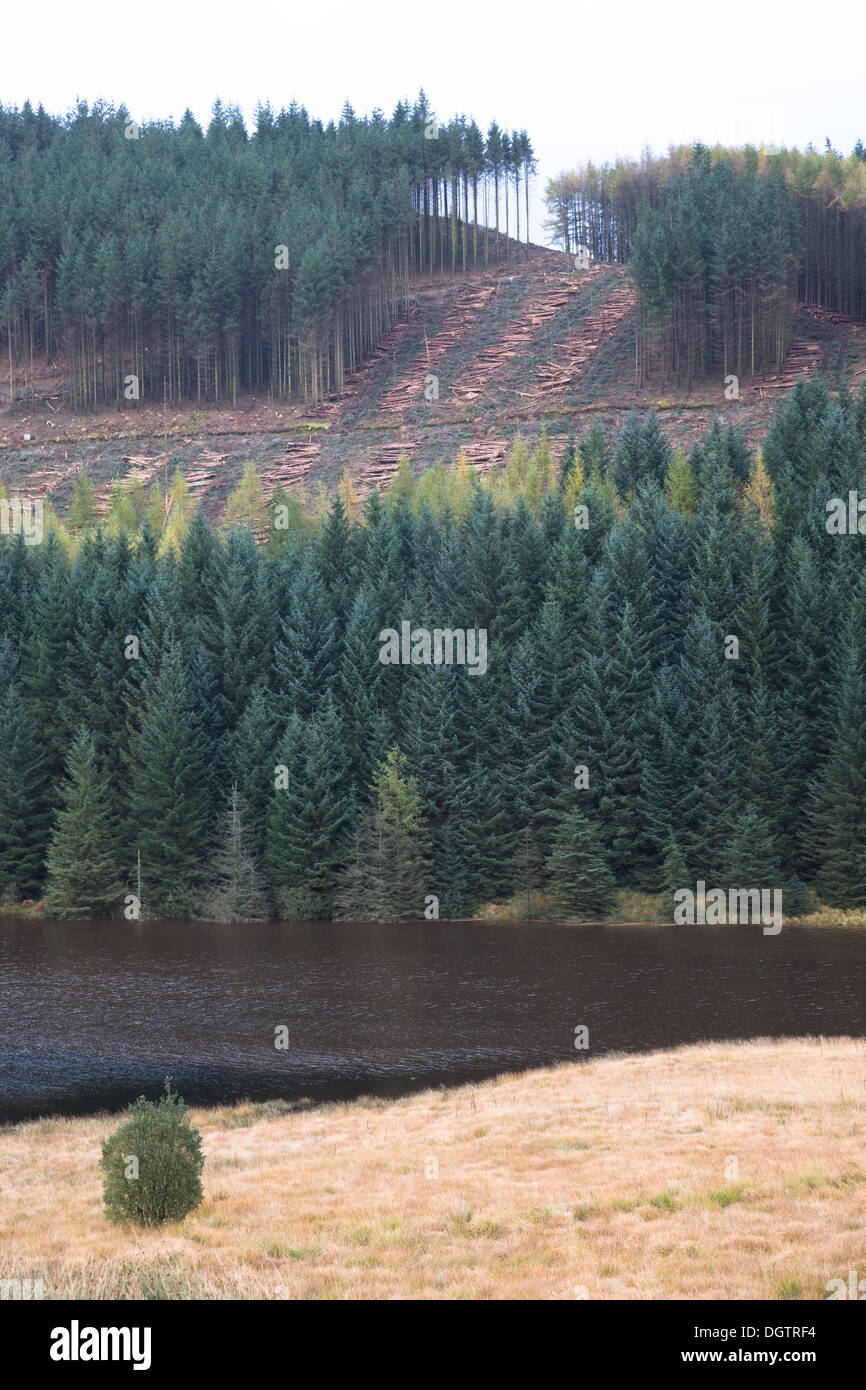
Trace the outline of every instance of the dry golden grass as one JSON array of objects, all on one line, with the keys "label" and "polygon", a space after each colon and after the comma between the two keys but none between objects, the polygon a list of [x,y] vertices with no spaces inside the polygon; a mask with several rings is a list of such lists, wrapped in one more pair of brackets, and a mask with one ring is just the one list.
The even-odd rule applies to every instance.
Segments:
[{"label": "dry golden grass", "polygon": [[828,1279],[866,1273],[863,1206],[866,1199],[866,1042],[802,1039],[709,1045],[567,1065],[392,1101],[368,1100],[273,1116],[273,1105],[190,1112],[205,1141],[204,1204],[182,1224],[151,1233],[108,1224],[101,1203],[100,1142],[116,1125],[117,1117],[36,1122],[0,1130],[0,1278],[43,1278],[46,1297],[525,1298],[823,1298]]}]

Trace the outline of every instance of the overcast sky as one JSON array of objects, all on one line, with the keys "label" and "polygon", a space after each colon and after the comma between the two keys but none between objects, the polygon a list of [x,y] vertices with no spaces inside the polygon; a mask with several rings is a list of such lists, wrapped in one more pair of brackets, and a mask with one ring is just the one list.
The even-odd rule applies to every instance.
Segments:
[{"label": "overcast sky", "polygon": [[187,106],[206,125],[215,98],[238,105],[249,120],[259,100],[279,108],[296,99],[316,118],[337,118],[346,99],[360,116],[378,106],[389,115],[399,98],[413,99],[422,86],[441,119],[464,112],[485,129],[493,118],[508,129],[528,129],[540,163],[532,214],[532,239],[544,241],[542,196],[547,178],[587,160],[602,161],[683,142],[823,144],[826,137],[845,154],[866,131],[863,96],[864,4],[846,0],[820,5],[797,0],[634,3],[624,0],[615,5],[470,3],[380,0],[268,4],[189,3],[185,0],[44,0],[37,6],[6,7],[0,30],[0,103],[42,102],[52,113],[64,113],[79,99],[124,102],[136,120],[179,118]]}]

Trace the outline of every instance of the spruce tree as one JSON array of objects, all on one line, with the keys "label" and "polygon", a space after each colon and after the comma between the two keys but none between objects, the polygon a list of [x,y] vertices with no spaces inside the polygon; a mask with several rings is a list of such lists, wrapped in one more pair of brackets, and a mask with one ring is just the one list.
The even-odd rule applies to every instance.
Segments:
[{"label": "spruce tree", "polygon": [[616,886],[597,825],[591,822],[580,807],[573,807],[562,819],[554,834],[552,851],[546,863],[546,875],[556,908],[562,915],[580,920],[591,920],[604,917],[611,911],[616,901]]},{"label": "spruce tree", "polygon": [[326,919],[333,915],[335,890],[347,855],[347,839],[356,813],[353,788],[340,717],[331,701],[316,715],[305,721],[297,714],[291,716],[278,749],[266,835],[266,861],[273,886],[274,897],[281,914],[287,918]]},{"label": "spruce tree", "polygon": [[0,899],[15,902],[39,894],[44,874],[44,859],[50,830],[50,792],[52,784],[45,755],[42,732],[30,716],[24,692],[17,680],[17,658],[9,638],[0,638],[0,727],[3,739],[3,756],[0,760]]},{"label": "spruce tree", "polygon": [[512,870],[512,878],[514,890],[514,905],[520,917],[531,919],[539,915],[538,893],[540,893],[543,875],[541,859],[533,829],[528,823],[518,829],[514,839],[514,850]]},{"label": "spruce tree", "polygon": [[113,822],[109,781],[99,765],[92,736],[83,726],[72,743],[67,762],[67,781],[60,789],[63,806],[58,811],[46,859],[47,876],[46,903],[53,915],[63,917],[99,917],[116,915],[123,906],[123,892],[118,865],[118,846]]},{"label": "spruce tree", "polygon": [[130,798],[128,841],[132,853],[140,852],[145,904],[148,916],[188,916],[199,894],[214,830],[210,782],[209,749],[202,730],[202,722],[180,647],[175,641],[167,650],[157,671],[146,681],[140,731],[135,747]]},{"label": "spruce tree", "polygon": [[267,816],[273,793],[273,769],[277,761],[277,733],[268,695],[263,682],[259,682],[254,688],[248,703],[228,742],[226,760],[233,783],[237,784],[239,795],[245,809],[244,825],[253,858],[263,862]]},{"label": "spruce tree", "polygon": [[278,694],[278,711],[284,719],[294,712],[305,718],[318,709],[335,682],[341,656],[341,644],[336,615],[314,557],[308,553],[303,557],[293,584],[288,604],[280,623],[280,635],[274,651],[274,678]]},{"label": "spruce tree", "polygon": [[850,609],[842,640],[842,652],[836,667],[837,696],[834,705],[834,730],[827,758],[817,780],[814,805],[811,811],[814,841],[819,861],[816,888],[820,898],[835,907],[854,908],[866,905],[866,581],[864,577]]},{"label": "spruce tree", "polygon": [[747,803],[734,822],[724,855],[724,887],[750,889],[759,888],[768,890],[781,887],[781,873],[778,855],[772,834],[764,819],[752,803]]},{"label": "spruce tree", "polygon": [[811,893],[806,884],[798,875],[794,874],[784,884],[782,895],[782,904],[783,916],[795,918],[808,915],[815,911],[815,904]]},{"label": "spruce tree", "polygon": [[691,888],[692,882],[682,853],[675,837],[671,833],[666,845],[661,877],[663,914],[665,921],[674,921],[675,896],[678,891]]},{"label": "spruce tree", "polygon": [[640,416],[633,412],[628,416],[619,438],[614,464],[613,475],[617,489],[623,496],[636,488],[644,476],[643,427]]},{"label": "spruce tree", "polygon": [[374,775],[373,804],[355,838],[349,861],[343,874],[337,901],[337,915],[342,918],[379,921],[423,917],[426,899],[431,893],[431,870],[427,853],[427,838],[417,783],[406,771],[405,759],[396,746],[390,749]]}]

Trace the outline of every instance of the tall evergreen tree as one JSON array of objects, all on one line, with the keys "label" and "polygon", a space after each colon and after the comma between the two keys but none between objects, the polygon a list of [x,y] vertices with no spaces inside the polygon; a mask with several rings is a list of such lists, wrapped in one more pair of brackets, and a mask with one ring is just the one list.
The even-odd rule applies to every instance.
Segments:
[{"label": "tall evergreen tree", "polygon": [[590,821],[580,807],[573,807],[562,819],[554,834],[552,849],[546,865],[546,874],[557,910],[568,917],[590,920],[605,916],[614,906],[616,899],[616,884],[608,863],[598,827]]},{"label": "tall evergreen tree", "polygon": [[333,915],[334,898],[340,874],[348,853],[347,839],[355,816],[354,790],[339,716],[334,704],[328,703],[317,715],[304,722],[298,714],[291,715],[278,751],[278,763],[274,770],[274,788],[267,824],[266,857],[277,905],[284,917],[327,918]]},{"label": "tall evergreen tree", "polygon": [[93,740],[86,729],[82,727],[72,744],[67,763],[68,780],[60,792],[64,806],[59,810],[46,858],[47,877],[46,903],[52,914],[63,917],[97,917],[117,915],[123,904],[118,858],[118,847],[113,821],[109,783],[99,766]]},{"label": "tall evergreen tree", "polygon": [[393,747],[379,766],[374,777],[374,803],[363,824],[356,833],[351,855],[345,870],[337,900],[337,912],[340,917],[385,920],[422,917],[430,891],[431,871],[427,856],[426,832],[417,783],[406,772],[405,760],[397,747]]},{"label": "tall evergreen tree", "polygon": [[198,897],[213,836],[213,808],[210,791],[208,748],[180,646],[174,642],[168,649],[157,672],[148,681],[144,691],[144,708],[136,747],[129,804],[129,845],[140,855],[144,897],[143,908],[149,916],[188,916]]},{"label": "tall evergreen tree", "polygon": [[38,894],[43,879],[45,854],[49,836],[51,783],[41,733],[29,714],[23,690],[17,679],[17,656],[9,639],[4,637],[0,639],[0,727],[2,731],[4,755],[0,762],[0,899],[15,902]]}]

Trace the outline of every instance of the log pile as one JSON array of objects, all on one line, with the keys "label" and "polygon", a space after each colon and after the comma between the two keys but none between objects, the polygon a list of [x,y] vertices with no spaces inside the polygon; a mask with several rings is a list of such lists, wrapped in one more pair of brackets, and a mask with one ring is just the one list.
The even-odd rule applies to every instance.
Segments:
[{"label": "log pile", "polygon": [[77,477],[83,465],[79,458],[68,464],[69,453],[67,449],[64,464],[57,466],[48,466],[32,472],[28,471],[27,485],[28,495],[49,497],[56,491]]},{"label": "log pile", "polygon": [[477,472],[482,475],[490,473],[498,463],[504,460],[507,448],[506,441],[489,441],[482,443],[465,445],[462,450],[469,462],[474,465]]},{"label": "log pile", "polygon": [[417,443],[417,437],[412,436],[396,443],[382,445],[378,447],[374,456],[367,462],[353,481],[359,498],[365,498],[373,489],[386,487],[397,471],[400,459],[405,455],[410,456]]},{"label": "log pile", "polygon": [[197,461],[188,467],[185,473],[186,483],[191,493],[200,503],[207,493],[211,491],[222,475],[227,455],[217,453],[209,449],[203,449]]},{"label": "log pile", "polygon": [[625,285],[615,291],[596,313],[589,316],[583,320],[576,335],[568,342],[557,349],[557,359],[537,367],[535,374],[539,390],[544,393],[563,390],[570,386],[595,355],[604,339],[610,336],[633,309],[633,292]]},{"label": "log pile", "polygon": [[302,484],[318,462],[321,454],[321,444],[318,440],[285,444],[286,458],[279,462],[269,464],[259,469],[259,475],[266,494],[270,494],[278,482],[289,492],[294,485]]},{"label": "log pile", "polygon": [[404,409],[418,398],[423,398],[426,375],[435,375],[453,349],[460,345],[468,327],[472,326],[497,292],[497,278],[490,274],[460,286],[440,328],[421,348],[398,381],[381,398],[379,408],[383,415],[401,414]]},{"label": "log pile", "polygon": [[567,309],[585,282],[554,273],[541,278],[529,303],[524,306],[519,318],[492,344],[479,354],[454,385],[454,393],[463,399],[470,400],[485,393],[498,376],[500,384],[504,384],[507,376],[524,355],[536,337],[558,314]]},{"label": "log pile", "polygon": [[[373,489],[383,489],[388,486],[396,474],[401,456],[410,456],[413,448],[417,443],[417,437],[399,443],[380,447],[374,458],[367,463],[353,480],[357,496],[363,501]],[[506,457],[507,442],[500,440],[488,440],[462,446],[460,451],[479,474],[487,474]]]},{"label": "log pile", "polygon": [[786,355],[782,371],[772,376],[757,379],[755,384],[761,397],[767,392],[789,391],[795,384],[798,378],[808,376],[817,365],[821,354],[821,347],[819,343],[799,337],[793,339]]}]

